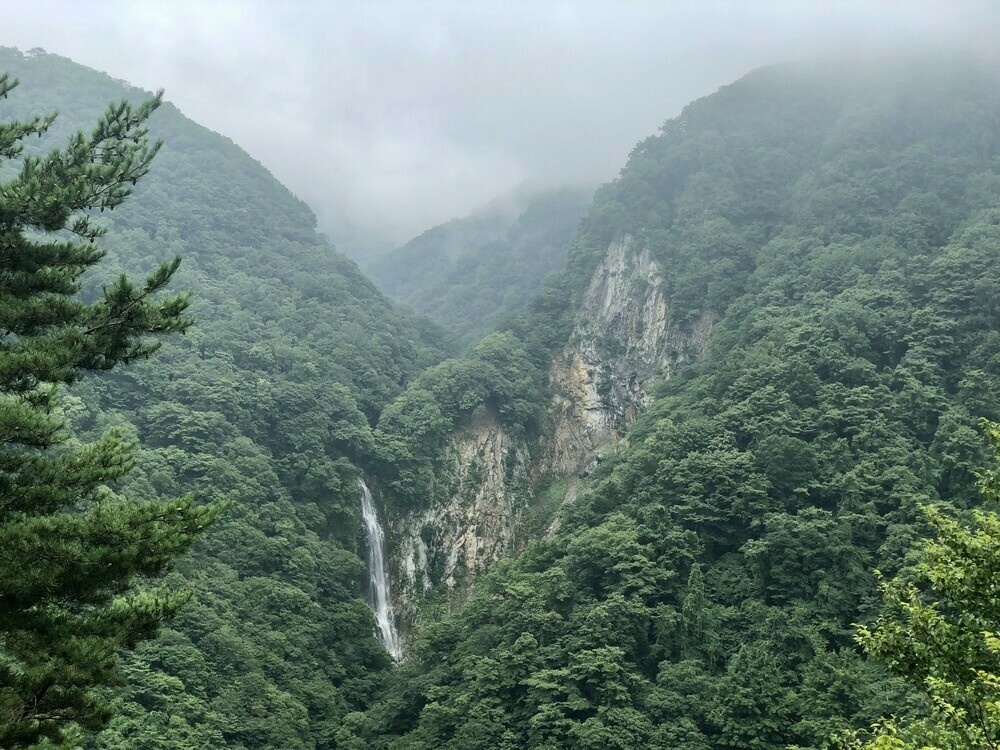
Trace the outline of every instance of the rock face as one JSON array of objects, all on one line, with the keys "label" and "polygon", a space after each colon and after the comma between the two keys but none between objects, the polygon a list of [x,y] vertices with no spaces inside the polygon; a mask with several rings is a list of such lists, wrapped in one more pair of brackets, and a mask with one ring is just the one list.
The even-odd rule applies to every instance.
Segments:
[{"label": "rock face", "polygon": [[[678,367],[703,355],[713,325],[706,315],[685,332],[669,325],[669,305],[663,290],[661,270],[650,252],[627,235],[611,244],[601,265],[594,273],[582,301],[570,342],[552,361],[549,374],[552,395],[546,428],[533,462],[524,438],[511,436],[489,414],[482,414],[453,438],[447,450],[446,471],[436,480],[447,489],[436,494],[447,498],[429,510],[400,519],[395,529],[400,611],[405,624],[413,618],[418,597],[440,585],[457,592],[461,601],[470,592],[475,576],[516,547],[525,510],[533,507],[535,486],[543,475],[586,476],[602,455],[624,435],[650,400],[648,389],[654,380],[669,377]],[[564,502],[575,497],[579,482],[573,479]]]},{"label": "rock face", "polygon": [[405,618],[415,596],[439,585],[454,589],[465,589],[475,576],[512,549],[522,516],[531,499],[530,462],[525,438],[511,436],[489,413],[481,413],[470,425],[454,436],[446,450],[446,468],[439,480],[446,486],[446,500],[421,513],[403,517],[396,528],[398,569],[401,584],[400,598]]},{"label": "rock face", "polygon": [[570,343],[552,361],[549,377],[553,395],[550,411],[553,427],[542,460],[543,470],[563,474],[588,473],[595,461],[624,435],[649,402],[648,386],[656,379],[669,377],[679,366],[703,355],[714,321],[707,315],[698,320],[688,333],[669,326],[669,309],[659,268],[648,248],[639,249],[629,234],[611,244],[601,266],[595,272],[584,296]]}]

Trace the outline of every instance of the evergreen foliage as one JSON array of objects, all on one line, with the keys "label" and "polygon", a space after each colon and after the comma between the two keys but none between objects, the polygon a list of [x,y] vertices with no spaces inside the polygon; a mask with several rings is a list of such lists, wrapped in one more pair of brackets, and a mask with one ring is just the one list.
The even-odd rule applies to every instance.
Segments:
[{"label": "evergreen foliage", "polygon": [[[980,491],[990,507],[972,511],[972,524],[964,523],[929,505],[923,509],[935,536],[920,543],[920,562],[881,586],[886,609],[872,628],[861,627],[857,637],[866,652],[912,684],[929,699],[931,710],[929,717],[890,719],[877,726],[875,736],[862,745],[867,750],[886,748],[997,748],[1000,744],[1000,607],[995,580],[1000,564],[1000,518],[994,506],[1000,499],[1000,472],[995,468],[980,477]],[[994,452],[1000,459],[1000,425],[986,424]],[[855,733],[842,738],[846,747],[862,747]]]},{"label": "evergreen foliage", "polygon": [[[95,242],[107,229],[93,223],[93,211],[118,208],[147,171],[160,144],[149,144],[145,122],[161,101],[160,95],[134,106],[127,101],[109,107],[90,134],[76,133],[64,148],[21,160],[17,176],[0,185],[0,325],[4,333],[0,348],[0,603],[0,745],[9,748],[73,744],[73,724],[96,730],[107,722],[109,705],[95,689],[117,679],[117,651],[151,637],[187,596],[166,588],[137,590],[137,578],[161,574],[216,516],[217,508],[195,505],[190,495],[174,500],[128,501],[112,492],[107,483],[121,478],[134,464],[134,446],[119,430],[110,430],[93,443],[73,442],[58,387],[73,382],[85,371],[104,370],[150,355],[158,346],[144,337],[185,330],[192,323],[183,314],[189,303],[186,295],[159,297],[178,267],[179,259],[161,265],[138,288],[123,274],[105,287],[94,302],[80,299],[81,276],[104,256]],[[7,161],[21,158],[26,137],[45,134],[56,118],[52,115],[0,124],[0,153]],[[18,81],[0,74],[0,99],[6,99]]]},{"label": "evergreen foliage", "polygon": [[[997,74],[965,65],[883,63],[845,70],[786,66],[760,71],[693,105],[636,148],[620,178],[599,190],[561,269],[545,279],[529,307],[453,360],[438,327],[397,312],[353,266],[315,235],[312,213],[234,145],[194,125],[165,103],[148,122],[166,144],[129,204],[103,216],[108,254],[82,292],[86,309],[111,310],[117,275],[150,267],[153,257],[185,256],[171,283],[199,291],[190,306],[200,325],[165,342],[157,358],[70,384],[39,425],[72,422],[75,432],[51,460],[82,451],[110,466],[96,481],[116,480],[95,504],[198,495],[231,507],[171,570],[164,584],[194,592],[170,626],[122,657],[123,685],[102,695],[118,710],[105,732],[85,739],[87,749],[228,747],[248,749],[421,748],[821,748],[844,726],[921,730],[935,724],[942,739],[955,734],[939,717],[992,701],[993,617],[952,581],[961,572],[975,592],[981,574],[950,550],[987,552],[992,517],[976,512],[975,477],[989,462],[977,421],[1000,420],[1000,166]],[[664,268],[670,325],[683,333],[708,320],[714,327],[707,354],[664,384],[621,448],[602,462],[552,534],[490,570],[467,605],[414,633],[412,658],[395,670],[375,639],[358,551],[358,477],[374,474],[390,515],[433,505],[447,438],[485,409],[511,432],[545,438],[548,364],[573,333],[580,300],[610,242],[628,234]],[[92,102],[122,97],[122,85],[57,57],[0,51],[0,66],[23,78],[33,112],[58,107],[67,117],[30,125],[64,138],[66,123],[97,118]],[[909,612],[969,645],[953,661],[985,671],[977,687],[906,652],[902,678],[856,649],[853,623],[865,621],[872,654],[890,656],[919,641]],[[135,469],[117,479],[123,459],[98,447],[108,431],[134,448]],[[920,562],[912,551],[929,522],[942,533]],[[894,609],[883,616],[874,567],[900,582],[885,589]],[[930,590],[907,588],[915,573],[929,575]],[[17,397],[50,398],[26,381]],[[133,343],[115,350],[121,360],[142,354]],[[103,360],[67,364],[66,378]],[[951,519],[978,518],[975,534]],[[883,745],[918,735],[877,738]],[[915,717],[889,726],[887,715]]]}]

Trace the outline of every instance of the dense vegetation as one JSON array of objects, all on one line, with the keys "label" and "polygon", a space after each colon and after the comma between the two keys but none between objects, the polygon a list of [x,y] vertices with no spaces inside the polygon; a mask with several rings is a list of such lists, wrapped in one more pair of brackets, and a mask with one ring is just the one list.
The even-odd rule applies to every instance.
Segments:
[{"label": "dense vegetation", "polygon": [[395,510],[409,510],[428,507],[443,498],[434,495],[447,493],[449,488],[437,486],[435,479],[441,468],[439,461],[447,439],[479,409],[487,410],[496,415],[501,424],[513,431],[537,429],[542,388],[538,374],[521,343],[510,333],[494,333],[481,340],[465,356],[447,360],[421,373],[383,413],[374,435],[381,462],[379,466],[380,488]]},{"label": "dense vegetation", "polygon": [[546,275],[561,268],[565,262],[567,250],[590,198],[590,192],[564,187],[558,190],[516,192],[463,219],[457,219],[429,230],[371,265],[367,270],[384,291],[456,332],[463,343],[468,344],[483,336],[502,320],[528,307]]},{"label": "dense vegetation", "polygon": [[[166,141],[129,203],[96,218],[110,230],[101,243],[109,253],[88,283],[90,291],[122,270],[140,276],[176,254],[184,258],[171,287],[194,292],[189,313],[197,322],[184,336],[168,340],[152,360],[109,375],[82,380],[64,392],[60,409],[71,418],[79,440],[90,440],[112,428],[138,444],[136,468],[113,488],[125,497],[153,501],[196,493],[201,500],[225,505],[223,516],[166,579],[169,587],[193,590],[193,599],[157,640],[144,643],[124,660],[125,685],[113,695],[118,712],[109,729],[90,743],[94,748],[327,748],[343,714],[366,706],[389,666],[389,658],[374,638],[372,617],[363,599],[364,565],[357,556],[358,478],[374,459],[371,425],[408,378],[444,357],[432,326],[401,316],[349,262],[317,238],[312,213],[234,144],[192,123],[166,103],[150,119],[151,134]],[[90,129],[108,101],[148,96],[57,56],[0,50],[0,68],[21,79],[17,95],[4,102],[4,117],[61,111],[46,137],[32,142],[46,152],[79,127]]]},{"label": "dense vegetation", "polygon": [[[1000,640],[997,636],[1000,608],[995,579],[1000,563],[1000,516],[995,507],[1000,498],[1000,470],[996,466],[982,474],[978,483],[981,494],[993,506],[974,510],[969,525],[950,517],[930,505],[922,509],[935,535],[919,545],[919,563],[904,575],[881,585],[886,608],[873,628],[861,627],[856,637],[867,652],[910,683],[930,700],[930,715],[888,718],[875,726],[869,736],[848,729],[838,739],[844,747],[869,749],[939,747],[996,748],[1000,740]],[[1000,424],[983,422],[995,454],[1000,460]],[[863,746],[859,734],[868,740]]]},{"label": "dense vegetation", "polygon": [[920,504],[958,513],[977,501],[974,478],[990,455],[976,419],[1000,417],[1000,263],[1000,180],[997,173],[1000,102],[995,75],[956,65],[884,64],[850,71],[783,67],[761,71],[695,104],[636,149],[620,179],[600,190],[563,271],[548,280],[533,308],[510,327],[537,364],[568,334],[575,302],[610,239],[629,232],[666,267],[672,325],[682,328],[707,315],[717,320],[708,356],[667,383],[622,450],[599,467],[589,493],[564,510],[560,531],[491,571],[463,612],[424,628],[412,656],[372,711],[348,717],[341,746],[409,748],[748,748],[819,747],[844,726],[867,726],[883,714],[925,711],[919,698],[856,651],[852,623],[874,617],[880,604],[872,568],[891,576],[906,570],[915,540],[926,531]]},{"label": "dense vegetation", "polygon": [[[23,157],[25,139],[43,136],[54,120],[52,114],[0,124],[0,158],[19,164],[18,176],[0,185],[0,233],[4,250],[0,275],[0,324],[5,332],[0,349],[0,550],[0,742],[6,748],[76,746],[79,736],[75,726],[102,729],[111,709],[99,690],[115,681],[119,652],[155,635],[157,627],[184,603],[185,593],[136,587],[137,579],[159,575],[213,520],[219,508],[196,505],[191,497],[136,502],[113,494],[106,483],[121,478],[131,467],[133,448],[116,429],[89,443],[72,442],[58,390],[87,372],[107,370],[153,353],[158,345],[151,335],[183,332],[192,322],[184,316],[188,295],[161,296],[180,262],[174,258],[151,270],[142,286],[120,275],[89,305],[78,298],[81,276],[103,258],[98,242],[105,230],[91,221],[94,210],[114,210],[130,196],[132,186],[147,173],[158,146],[148,141],[145,120],[162,103],[158,95],[136,106],[124,101],[110,106],[91,131],[74,135],[65,146],[40,157]],[[0,73],[0,100],[17,88],[17,80]]]}]

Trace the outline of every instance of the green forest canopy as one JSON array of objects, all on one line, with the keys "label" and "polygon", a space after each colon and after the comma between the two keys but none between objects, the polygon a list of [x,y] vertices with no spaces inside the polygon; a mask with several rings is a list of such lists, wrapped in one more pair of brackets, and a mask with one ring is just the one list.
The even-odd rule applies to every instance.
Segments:
[{"label": "green forest canopy", "polygon": [[[177,257],[153,268],[141,286],[122,275],[104,287],[89,305],[78,298],[81,276],[104,257],[98,243],[105,230],[94,222],[94,213],[119,208],[146,173],[159,145],[148,140],[145,121],[161,103],[160,94],[134,106],[126,101],[110,105],[89,133],[80,132],[42,157],[24,156],[24,140],[45,134],[56,116],[48,114],[0,124],[0,158],[20,166],[16,176],[0,185],[0,240],[4,249],[0,272],[0,323],[4,331],[0,371],[0,467],[0,743],[7,748],[74,746],[79,738],[76,728],[103,729],[112,708],[98,690],[115,682],[119,652],[154,636],[158,626],[186,602],[185,592],[136,586],[137,580],[159,576],[216,517],[219,507],[195,505],[193,497],[136,502],[114,495],[107,483],[121,478],[133,464],[134,446],[113,428],[91,443],[72,442],[66,415],[60,407],[59,387],[76,381],[83,373],[106,370],[151,355],[159,345],[152,335],[184,332],[192,323],[185,315],[189,295],[162,296],[179,264]],[[6,99],[19,83],[0,73],[0,99]]]},{"label": "green forest canopy", "polygon": [[463,344],[471,344],[489,332],[501,321],[528,307],[546,275],[563,267],[569,245],[583,216],[592,191],[575,188],[532,190],[525,188],[470,215],[433,228],[370,264],[366,270],[386,293],[456,332]]},{"label": "green forest canopy", "polygon": [[911,62],[849,69],[784,66],[760,71],[692,105],[635,149],[620,178],[599,190],[563,272],[550,277],[532,308],[508,327],[540,367],[570,329],[575,304],[610,240],[628,232],[666,268],[671,324],[682,329],[706,313],[718,319],[707,356],[667,383],[619,452],[600,466],[586,495],[565,510],[559,532],[490,571],[465,609],[419,632],[414,654],[370,711],[350,716],[340,746],[402,748],[821,748],[840,727],[865,727],[883,715],[926,711],[919,697],[855,650],[852,623],[873,618],[879,607],[872,568],[890,575],[907,570],[915,540],[926,531],[918,506],[929,503],[958,514],[976,503],[974,479],[989,457],[976,419],[1000,417],[1000,322],[994,302],[1000,289],[1000,181],[996,172],[1000,101],[995,72]]},{"label": "green forest canopy", "polygon": [[[202,501],[225,503],[228,511],[169,575],[166,585],[193,589],[194,599],[161,635],[124,659],[125,686],[114,695],[118,713],[110,728],[89,744],[98,748],[325,747],[345,712],[366,707],[381,683],[390,661],[374,637],[371,615],[362,598],[364,567],[357,555],[358,478],[373,459],[371,425],[408,379],[445,356],[435,326],[398,312],[352,264],[319,239],[311,211],[233,143],[192,123],[166,103],[150,119],[151,135],[165,140],[151,171],[126,205],[99,218],[110,229],[103,243],[109,254],[88,284],[87,294],[121,271],[142,275],[165,258],[184,257],[171,288],[194,290],[189,312],[197,322],[184,337],[167,341],[153,360],[73,385],[61,400],[80,440],[90,440],[113,427],[140,444],[136,467],[114,490],[131,498],[173,498],[194,491]],[[108,101],[147,95],[55,55],[27,55],[0,49],[0,68],[21,79],[21,88],[4,105],[4,115],[24,116],[58,110],[61,114],[37,147],[45,151],[79,127],[90,128]]]}]

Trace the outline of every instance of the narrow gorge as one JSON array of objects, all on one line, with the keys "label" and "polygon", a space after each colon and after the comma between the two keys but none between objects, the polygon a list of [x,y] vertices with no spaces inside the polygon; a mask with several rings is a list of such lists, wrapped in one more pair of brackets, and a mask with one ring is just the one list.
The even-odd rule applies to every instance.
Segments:
[{"label": "narrow gorge", "polygon": [[663,274],[648,245],[642,245],[629,233],[609,243],[574,312],[571,332],[543,373],[545,395],[537,428],[529,434],[503,425],[488,405],[466,418],[447,439],[431,483],[422,489],[426,497],[434,497],[432,507],[398,516],[393,525],[394,556],[389,569],[396,572],[402,618],[408,628],[415,622],[420,599],[437,586],[455,592],[451,606],[458,606],[473,593],[475,578],[503,557],[516,553],[545,530],[558,528],[558,510],[586,487],[586,477],[617,445],[651,401],[651,388],[704,355],[716,316],[703,311],[684,329],[672,323]]}]

